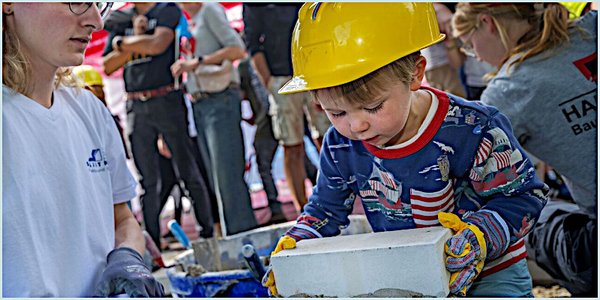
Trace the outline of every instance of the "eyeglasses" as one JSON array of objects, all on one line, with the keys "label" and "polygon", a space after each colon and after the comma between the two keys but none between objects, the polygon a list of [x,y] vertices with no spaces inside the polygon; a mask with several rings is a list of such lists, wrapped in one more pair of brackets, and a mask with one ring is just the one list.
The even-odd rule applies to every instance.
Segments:
[{"label": "eyeglasses", "polygon": [[476,54],[473,48],[472,42],[471,42],[473,35],[478,28],[476,27],[474,28],[473,28],[467,38],[463,41],[463,45],[460,48],[461,52],[468,56],[472,57],[476,57]]},{"label": "eyeglasses", "polygon": [[94,5],[97,7],[103,21],[107,17],[113,4],[112,2],[69,2],[68,4],[70,9],[73,14],[77,15],[81,15],[88,11],[91,6]]}]

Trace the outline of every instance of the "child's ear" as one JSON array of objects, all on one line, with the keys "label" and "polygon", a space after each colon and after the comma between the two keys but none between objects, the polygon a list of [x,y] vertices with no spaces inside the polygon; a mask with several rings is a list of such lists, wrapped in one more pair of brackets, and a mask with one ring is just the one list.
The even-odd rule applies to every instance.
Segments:
[{"label": "child's ear", "polygon": [[421,84],[425,74],[426,60],[424,56],[420,56],[417,60],[415,68],[410,85],[410,87],[411,91],[415,91],[421,88]]}]

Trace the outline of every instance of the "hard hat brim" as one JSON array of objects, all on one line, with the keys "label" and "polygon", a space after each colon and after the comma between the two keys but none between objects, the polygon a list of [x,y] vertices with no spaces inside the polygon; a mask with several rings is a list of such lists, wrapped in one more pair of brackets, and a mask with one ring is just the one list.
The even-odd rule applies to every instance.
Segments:
[{"label": "hard hat brim", "polygon": [[[287,82],[278,90],[278,94],[284,95],[303,92],[336,86],[351,82],[364,76],[368,74],[365,74],[356,78],[352,78],[336,85],[324,86],[316,86],[311,84],[305,80],[304,76],[294,76]],[[424,45],[419,51],[442,41],[446,38],[445,34],[440,33],[439,37],[431,42]],[[390,61],[386,64],[384,66],[405,56],[412,53],[407,53],[400,57],[394,59]],[[373,72],[380,68],[370,71]]]}]

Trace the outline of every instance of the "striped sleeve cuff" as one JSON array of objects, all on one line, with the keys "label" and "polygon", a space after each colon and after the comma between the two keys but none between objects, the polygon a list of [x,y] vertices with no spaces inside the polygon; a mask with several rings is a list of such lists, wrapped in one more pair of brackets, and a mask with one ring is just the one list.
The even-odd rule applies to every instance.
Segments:
[{"label": "striped sleeve cuff", "polygon": [[284,234],[289,236],[298,241],[305,239],[319,238],[324,237],[319,233],[318,229],[326,224],[328,220],[321,220],[315,217],[310,216],[306,215],[302,215],[297,219],[297,223],[290,229]]},{"label": "striped sleeve cuff", "polygon": [[510,237],[508,226],[502,218],[497,212],[484,209],[478,211],[471,214],[464,218],[465,221],[478,227],[484,234],[485,242],[486,240],[487,255],[486,259],[489,261],[499,257],[505,252],[509,245]]}]

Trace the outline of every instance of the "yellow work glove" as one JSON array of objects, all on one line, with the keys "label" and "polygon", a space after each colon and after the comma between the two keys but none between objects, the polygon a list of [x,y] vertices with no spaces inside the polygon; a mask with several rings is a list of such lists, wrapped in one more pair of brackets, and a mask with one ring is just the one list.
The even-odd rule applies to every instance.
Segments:
[{"label": "yellow work glove", "polygon": [[480,273],[484,265],[487,253],[486,248],[486,243],[483,232],[476,226],[462,221],[456,214],[441,212],[438,215],[438,219],[442,226],[453,230],[454,235],[447,240],[444,248],[447,255],[446,262],[446,267],[451,273],[449,285],[450,293],[459,296],[466,296],[467,291]]},{"label": "yellow work glove", "polygon": [[[269,288],[269,294],[275,297],[279,296],[278,292],[276,287],[274,274],[272,270],[271,264],[270,263],[262,280],[262,286]],[[296,240],[287,235],[280,238],[275,248],[271,253],[271,257],[283,250],[293,249],[296,248]]]}]

